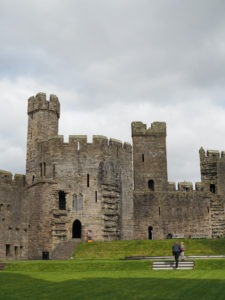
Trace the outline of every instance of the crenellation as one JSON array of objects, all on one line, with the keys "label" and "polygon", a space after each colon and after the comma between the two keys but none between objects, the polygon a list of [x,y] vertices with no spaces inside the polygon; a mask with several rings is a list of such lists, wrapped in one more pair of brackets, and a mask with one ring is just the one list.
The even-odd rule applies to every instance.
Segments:
[{"label": "crenellation", "polygon": [[92,144],[96,147],[96,146],[103,147],[108,147],[109,143],[109,141],[107,137],[106,136],[98,135],[93,135],[92,140],[93,140]]},{"label": "crenellation", "polygon": [[147,128],[146,124],[144,124],[141,122],[132,122],[132,137],[136,136],[140,136],[144,135],[149,136],[166,136],[166,123],[164,122],[155,122],[151,123],[151,127]]},{"label": "crenellation", "polygon": [[168,182],[168,191],[176,191],[176,183],[174,182]]},{"label": "crenellation", "polygon": [[17,186],[19,186],[24,187],[25,185],[25,179],[26,181],[25,175],[19,174],[15,174],[14,177],[14,181]]},{"label": "crenellation", "polygon": [[13,182],[13,177],[12,173],[4,170],[0,170],[0,183],[12,184]]},{"label": "crenellation", "polygon": [[193,186],[192,182],[178,182],[178,191],[183,192],[188,192],[193,191]]},{"label": "crenellation", "polygon": [[31,114],[40,110],[43,110],[52,111],[56,112],[58,117],[60,116],[60,104],[58,99],[57,96],[53,95],[50,95],[50,99],[51,100],[47,101],[46,94],[41,92],[37,94],[35,95],[37,96],[33,96],[28,99],[28,114]]},{"label": "crenellation", "polygon": [[122,148],[123,144],[122,141],[116,139],[112,139],[112,137],[109,141],[109,146],[115,147],[114,146],[118,148]]}]

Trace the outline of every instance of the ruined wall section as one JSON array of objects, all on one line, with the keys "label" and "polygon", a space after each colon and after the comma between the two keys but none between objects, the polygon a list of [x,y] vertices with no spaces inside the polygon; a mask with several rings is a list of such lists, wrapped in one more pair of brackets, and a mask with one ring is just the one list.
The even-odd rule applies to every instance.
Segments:
[{"label": "ruined wall section", "polygon": [[147,128],[146,125],[141,122],[132,122],[133,155],[134,175],[134,187],[135,191],[146,191],[150,190],[159,191],[167,191],[168,187],[167,161],[166,148],[166,123],[162,122],[156,122],[152,123],[150,128]]},{"label": "ruined wall section", "polygon": [[28,228],[28,209],[27,204],[25,200],[25,175],[16,174],[13,179],[12,173],[6,171],[0,170],[0,259],[7,260],[23,259],[27,259],[27,250],[28,240],[27,236]]}]

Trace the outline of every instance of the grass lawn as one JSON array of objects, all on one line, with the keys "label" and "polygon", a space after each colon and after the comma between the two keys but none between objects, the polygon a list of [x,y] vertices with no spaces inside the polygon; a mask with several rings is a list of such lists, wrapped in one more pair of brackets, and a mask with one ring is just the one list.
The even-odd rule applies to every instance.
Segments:
[{"label": "grass lawn", "polygon": [[[79,245],[73,259],[65,261],[35,261],[7,262],[6,269],[0,272],[0,298],[5,300],[20,299],[48,300],[93,299],[115,300],[126,299],[183,300],[224,300],[225,296],[225,259],[200,259],[195,261],[195,266],[194,270],[180,270],[154,271],[150,268],[152,262],[148,260],[132,261],[120,259],[126,256],[137,255],[171,255],[171,246],[174,241],[166,240],[164,241],[136,241],[96,243],[89,244],[83,243]],[[225,254],[225,240],[198,240],[196,241],[184,241],[187,248],[187,255],[204,254]]]},{"label": "grass lawn", "polygon": [[49,261],[22,262],[9,264],[6,270],[0,272],[0,299],[8,300],[9,299],[53,299],[57,300],[70,299],[151,299],[163,300],[165,299],[182,300],[192,299],[205,300],[224,299],[225,291],[225,259],[216,259],[212,260],[197,260],[195,270],[187,270],[153,271],[150,266],[152,262],[148,261],[89,260],[79,261],[72,260],[59,262]]}]

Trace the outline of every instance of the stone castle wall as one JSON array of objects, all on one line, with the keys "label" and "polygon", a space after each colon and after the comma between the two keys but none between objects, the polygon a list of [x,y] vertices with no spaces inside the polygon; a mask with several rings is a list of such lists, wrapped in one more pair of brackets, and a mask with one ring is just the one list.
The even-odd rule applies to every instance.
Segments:
[{"label": "stone castle wall", "polygon": [[23,259],[27,258],[28,240],[28,219],[26,214],[29,210],[28,208],[27,201],[25,201],[25,176],[17,174],[13,178],[11,173],[6,171],[0,170],[0,259]]}]

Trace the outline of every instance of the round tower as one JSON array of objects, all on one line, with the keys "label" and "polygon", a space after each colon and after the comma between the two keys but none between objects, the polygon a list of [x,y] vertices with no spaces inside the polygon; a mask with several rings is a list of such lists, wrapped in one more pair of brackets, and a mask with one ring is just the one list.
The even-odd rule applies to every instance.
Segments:
[{"label": "round tower", "polygon": [[40,171],[40,165],[43,169],[45,167],[44,162],[38,162],[37,159],[38,155],[38,151],[41,151],[40,142],[48,139],[49,137],[58,135],[58,121],[60,114],[60,104],[57,97],[54,95],[50,95],[50,99],[48,102],[46,99],[46,93],[39,93],[35,96],[33,96],[28,99],[28,122],[27,145],[26,170],[26,179],[28,184],[33,184],[35,177],[41,175],[38,173],[42,172],[42,169]]},{"label": "round tower", "polygon": [[134,190],[142,192],[153,191],[166,191],[168,188],[167,162],[166,147],[166,122],[156,122],[152,123],[150,128],[146,128],[146,125],[141,122],[132,122],[133,155],[134,181]]}]

